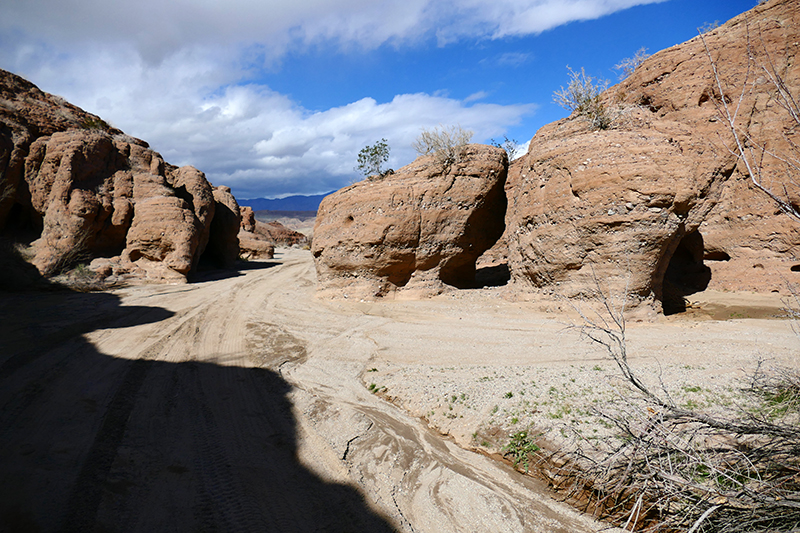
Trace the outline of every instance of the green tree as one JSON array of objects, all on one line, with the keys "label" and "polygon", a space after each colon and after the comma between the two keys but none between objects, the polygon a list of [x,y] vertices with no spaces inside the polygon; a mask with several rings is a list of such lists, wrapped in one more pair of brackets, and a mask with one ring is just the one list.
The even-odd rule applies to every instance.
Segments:
[{"label": "green tree", "polygon": [[366,176],[377,175],[382,175],[381,166],[388,161],[390,149],[385,138],[370,146],[365,147],[358,153],[358,164],[355,169]]}]

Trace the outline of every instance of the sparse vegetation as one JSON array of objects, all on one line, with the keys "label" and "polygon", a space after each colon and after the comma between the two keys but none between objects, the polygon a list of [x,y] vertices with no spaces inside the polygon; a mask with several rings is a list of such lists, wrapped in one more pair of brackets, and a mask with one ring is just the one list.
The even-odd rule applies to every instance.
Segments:
[{"label": "sparse vegetation", "polygon": [[[696,399],[690,398],[681,405],[676,404],[663,382],[661,392],[654,391],[644,383],[628,364],[625,316],[626,295],[615,301],[601,289],[599,281],[594,279],[602,312],[591,315],[579,311],[582,322],[576,326],[587,339],[602,347],[618,366],[630,389],[622,398],[622,408],[598,411],[616,431],[613,440],[599,445],[575,432],[577,444],[571,451],[551,454],[546,460],[559,467],[550,482],[593,512],[638,531],[795,531],[800,521],[800,375],[797,369],[764,369],[759,365],[742,391],[746,408],[724,409],[718,405],[703,410]],[[702,388],[696,385],[683,385],[684,393],[700,393]]]},{"label": "sparse vegetation", "polygon": [[510,139],[504,134],[502,142],[491,139],[490,144],[493,146],[504,149],[507,154],[509,162],[515,159],[518,155],[522,155],[520,145],[518,141],[514,139]]},{"label": "sparse vegetation", "polygon": [[382,165],[388,161],[390,150],[385,137],[373,145],[362,148],[358,155],[358,163],[355,169],[366,177],[376,176],[382,178],[385,174],[381,169]]},{"label": "sparse vegetation", "polygon": [[433,155],[437,163],[443,166],[448,166],[458,161],[464,148],[469,142],[473,136],[473,132],[469,130],[465,130],[459,125],[446,127],[441,125],[430,130],[424,129],[422,131],[415,141],[411,146],[421,155]]},{"label": "sparse vegetation", "polygon": [[569,84],[554,93],[554,102],[560,106],[587,119],[593,129],[605,130],[611,126],[612,116],[601,98],[602,93],[608,88],[608,81],[592,77],[586,74],[583,68],[577,72],[568,67],[570,78]]},{"label": "sparse vegetation", "polygon": [[620,72],[619,79],[622,80],[630,76],[638,66],[642,64],[649,56],[647,52],[647,48],[642,47],[631,57],[622,59],[618,64],[614,66],[614,69]]},{"label": "sparse vegetation", "polygon": [[105,131],[111,129],[108,123],[98,117],[90,115],[81,122],[81,128],[85,129],[96,130],[101,130]]},{"label": "sparse vegetation", "polygon": [[509,443],[502,449],[505,456],[510,458],[515,468],[521,465],[527,473],[530,465],[535,458],[535,454],[540,451],[540,447],[535,441],[537,435],[531,435],[526,429],[515,433],[511,435]]},{"label": "sparse vegetation", "polygon": [[709,32],[719,27],[720,25],[720,20],[716,20],[712,22],[706,22],[701,26],[696,29],[700,34],[704,34]]}]

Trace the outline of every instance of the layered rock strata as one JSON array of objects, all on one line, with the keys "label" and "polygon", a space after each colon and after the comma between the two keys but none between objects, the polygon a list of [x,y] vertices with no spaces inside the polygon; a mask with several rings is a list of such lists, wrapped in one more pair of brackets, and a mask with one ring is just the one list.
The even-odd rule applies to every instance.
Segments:
[{"label": "layered rock strata", "polygon": [[33,264],[45,275],[54,275],[78,262],[92,262],[90,267],[104,277],[126,278],[131,277],[165,281],[183,281],[198,265],[206,250],[213,251],[209,260],[219,266],[229,266],[238,256],[238,205],[228,189],[213,188],[202,172],[192,167],[178,168],[168,164],[143,141],[127,136],[101,119],[40,90],[26,80],[5,71],[0,71],[0,233],[9,239],[30,244]]},{"label": "layered rock strata", "polygon": [[629,291],[634,303],[649,302],[667,311],[682,309],[684,296],[711,286],[737,290],[779,290],[797,268],[800,239],[796,223],[779,213],[773,200],[753,188],[742,162],[732,150],[734,137],[721,118],[723,99],[710,66],[715,63],[731,111],[738,105],[737,127],[750,144],[769,184],[780,195],[786,190],[792,203],[800,199],[783,162],[768,155],[761,160],[759,146],[772,153],[796,156],[797,124],[780,104],[764,66],[780,73],[791,95],[800,93],[800,64],[793,60],[800,45],[800,9],[796,2],[772,0],[710,32],[650,57],[628,78],[603,94],[603,105],[613,120],[610,129],[595,130],[578,114],[543,127],[532,140],[519,173],[510,188],[507,238],[512,278],[542,293],[568,297],[591,296],[600,285],[610,292]]},{"label": "layered rock strata", "polygon": [[241,215],[241,224],[238,236],[240,252],[240,256],[245,259],[270,259],[274,257],[274,241],[270,238],[265,236],[261,229],[262,223],[256,220],[253,210],[249,206],[240,207]]},{"label": "layered rock strata", "polygon": [[508,164],[505,152],[499,148],[468,144],[459,161],[449,166],[443,166],[430,157],[423,157],[380,180],[367,180],[354,184],[328,196],[322,201],[317,216],[312,246],[319,282],[323,293],[368,298],[384,296],[400,289],[407,293],[429,294],[441,291],[443,284],[466,288],[475,282],[475,260],[496,242],[503,232],[506,201],[503,190]]}]

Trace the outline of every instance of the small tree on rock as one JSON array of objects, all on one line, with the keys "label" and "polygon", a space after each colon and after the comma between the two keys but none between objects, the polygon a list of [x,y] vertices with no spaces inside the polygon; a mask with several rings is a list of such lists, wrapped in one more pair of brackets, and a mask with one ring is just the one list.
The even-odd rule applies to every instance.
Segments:
[{"label": "small tree on rock", "polygon": [[370,146],[365,147],[358,153],[358,164],[355,169],[366,176],[379,175],[383,174],[381,169],[382,165],[388,161],[390,149],[385,138]]}]

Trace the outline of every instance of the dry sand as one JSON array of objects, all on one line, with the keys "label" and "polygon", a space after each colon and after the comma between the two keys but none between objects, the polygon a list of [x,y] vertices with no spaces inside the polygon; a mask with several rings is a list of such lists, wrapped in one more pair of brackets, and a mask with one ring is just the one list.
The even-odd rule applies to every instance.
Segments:
[{"label": "dry sand", "polygon": [[[543,428],[586,423],[586,405],[614,391],[614,369],[604,355],[565,326],[566,317],[543,312],[541,304],[506,300],[503,288],[450,292],[428,301],[326,301],[315,298],[313,262],[308,251],[282,249],[273,262],[253,262],[237,274],[223,273],[192,285],[132,287],[101,294],[51,293],[1,295],[0,343],[0,530],[61,531],[496,531],[565,532],[598,531],[604,527],[553,499],[540,483],[466,447],[497,449],[503,433],[528,425]],[[657,368],[679,394],[729,394],[733,381],[760,359],[796,365],[798,342],[786,320],[746,319],[715,321],[697,309],[688,316],[629,325],[631,363],[645,375],[654,376]],[[774,298],[758,308],[779,307]],[[726,309],[723,295],[713,300]]]}]

